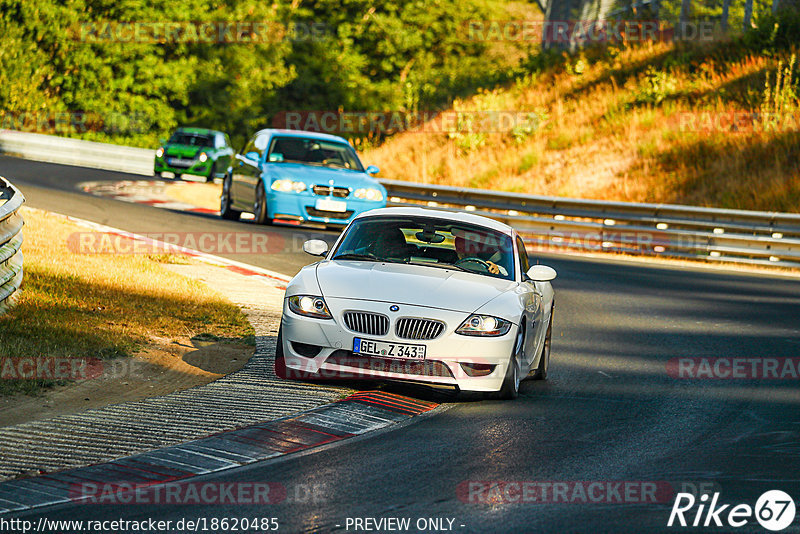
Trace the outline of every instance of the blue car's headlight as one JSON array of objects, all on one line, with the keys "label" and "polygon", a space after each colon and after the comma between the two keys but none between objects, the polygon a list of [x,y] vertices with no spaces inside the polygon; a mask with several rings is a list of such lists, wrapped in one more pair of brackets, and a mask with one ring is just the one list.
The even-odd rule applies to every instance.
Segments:
[{"label": "blue car's headlight", "polygon": [[272,182],[271,187],[272,190],[282,192],[291,192],[293,191],[297,193],[303,192],[307,189],[307,185],[301,181],[294,181],[286,179],[279,179]]},{"label": "blue car's headlight", "polygon": [[353,193],[356,198],[372,201],[382,201],[384,197],[383,193],[381,190],[374,188],[360,188]]},{"label": "blue car's headlight", "polygon": [[290,310],[297,314],[309,317],[324,319],[330,319],[332,317],[323,298],[322,297],[305,295],[296,295],[288,298],[288,303]]}]

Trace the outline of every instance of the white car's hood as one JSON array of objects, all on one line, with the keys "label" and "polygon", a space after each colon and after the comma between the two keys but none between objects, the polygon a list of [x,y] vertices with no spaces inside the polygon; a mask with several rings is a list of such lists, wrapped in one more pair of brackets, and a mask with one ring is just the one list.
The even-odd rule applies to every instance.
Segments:
[{"label": "white car's hood", "polygon": [[517,284],[511,281],[453,270],[432,267],[400,264],[341,260],[337,261],[323,261],[317,265],[317,279],[324,297],[380,301],[429,307],[471,313],[496,297],[514,288]]}]

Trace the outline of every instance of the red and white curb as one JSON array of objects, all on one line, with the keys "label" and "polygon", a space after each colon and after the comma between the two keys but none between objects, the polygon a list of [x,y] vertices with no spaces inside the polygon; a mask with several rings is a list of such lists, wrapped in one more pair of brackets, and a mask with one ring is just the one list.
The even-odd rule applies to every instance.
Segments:
[{"label": "red and white curb", "polygon": [[[191,484],[191,477],[235,468],[340,441],[403,422],[435,409],[438,404],[380,391],[368,391],[354,394],[344,399],[289,417],[219,433],[208,437],[105,463],[29,478],[0,483],[0,514],[69,502],[86,503],[136,503],[139,498],[153,504],[167,504],[152,501],[166,494],[155,490],[161,485],[170,483]],[[279,484],[269,484],[271,500],[259,504],[278,504],[286,497]]]},{"label": "red and white curb", "polygon": [[170,250],[206,263],[227,269],[238,274],[261,277],[275,287],[284,290],[291,277],[281,273],[203,252],[193,249],[171,244],[144,236],[79,218],[32,208],[25,208],[34,211],[38,211],[62,218],[85,228],[134,241],[155,249]]},{"label": "red and white curb", "polygon": [[[142,204],[160,208],[186,212],[219,215],[219,210],[195,206],[187,203],[171,199],[165,192],[167,186],[188,187],[204,187],[206,183],[181,181],[173,182],[166,182],[155,180],[126,180],[114,182],[102,181],[85,182],[79,183],[77,187],[84,192],[97,196],[128,202]],[[242,218],[247,218],[245,213]]]}]

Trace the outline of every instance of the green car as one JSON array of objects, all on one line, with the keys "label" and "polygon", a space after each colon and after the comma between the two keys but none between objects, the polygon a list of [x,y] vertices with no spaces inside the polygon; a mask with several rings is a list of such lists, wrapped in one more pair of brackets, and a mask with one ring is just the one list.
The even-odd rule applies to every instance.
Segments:
[{"label": "green car", "polygon": [[231,146],[230,140],[227,134],[219,131],[200,128],[177,128],[168,141],[155,151],[154,173],[160,177],[164,171],[174,174],[175,178],[180,178],[183,174],[205,177],[208,182],[212,181],[216,177],[224,177],[234,151]]}]

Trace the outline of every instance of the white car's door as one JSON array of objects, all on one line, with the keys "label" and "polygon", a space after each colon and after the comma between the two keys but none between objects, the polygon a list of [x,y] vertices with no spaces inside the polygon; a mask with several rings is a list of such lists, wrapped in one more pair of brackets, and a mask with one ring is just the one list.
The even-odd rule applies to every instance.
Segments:
[{"label": "white car's door", "polygon": [[525,326],[524,360],[521,364],[523,373],[529,368],[538,354],[536,350],[539,343],[538,327],[541,316],[542,300],[540,284],[528,279],[525,274],[529,268],[527,253],[522,240],[518,235],[515,240],[518,263],[523,280],[520,284],[521,300],[523,307],[523,318]]},{"label": "white car's door", "polygon": [[532,365],[537,354],[537,349],[539,342],[539,325],[542,311],[542,298],[537,283],[530,281],[525,281],[520,286],[525,289],[523,295],[524,311],[524,316],[526,337],[524,347],[525,351],[525,360],[523,363],[523,371],[527,369]]}]

